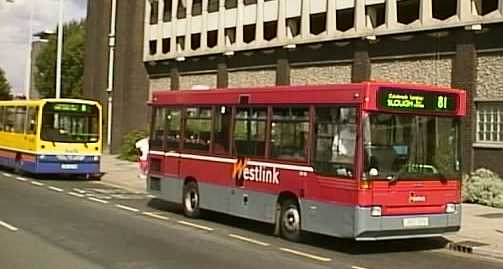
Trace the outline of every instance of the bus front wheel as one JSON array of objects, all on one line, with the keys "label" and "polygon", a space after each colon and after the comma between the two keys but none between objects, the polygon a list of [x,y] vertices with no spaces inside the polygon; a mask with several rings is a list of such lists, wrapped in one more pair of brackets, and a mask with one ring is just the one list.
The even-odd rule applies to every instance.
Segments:
[{"label": "bus front wheel", "polygon": [[288,199],[282,203],[281,207],[280,228],[281,234],[285,239],[296,242],[301,240],[301,216],[298,204],[294,200]]},{"label": "bus front wheel", "polygon": [[192,218],[196,218],[200,217],[201,211],[200,213],[199,202],[199,194],[198,187],[197,183],[191,181],[184,185],[183,192],[183,199],[182,203],[183,203],[184,214],[188,217]]}]

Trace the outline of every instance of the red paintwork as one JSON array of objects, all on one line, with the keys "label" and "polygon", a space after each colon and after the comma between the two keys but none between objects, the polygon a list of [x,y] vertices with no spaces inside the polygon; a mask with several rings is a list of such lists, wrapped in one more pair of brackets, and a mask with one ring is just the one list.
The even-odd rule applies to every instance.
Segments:
[{"label": "red paintwork", "polygon": [[[371,187],[367,189],[360,188],[360,179],[348,179],[319,176],[313,173],[307,173],[307,176],[300,176],[299,171],[280,169],[281,173],[279,185],[245,181],[243,188],[247,190],[278,194],[285,191],[292,192],[301,198],[333,204],[368,206],[379,205],[383,207],[383,215],[394,215],[436,213],[444,212],[446,203],[460,203],[460,184],[459,179],[452,179],[447,181],[433,180],[400,180],[391,184],[387,181],[376,181],[370,182]],[[239,96],[248,95],[249,105],[270,104],[359,104],[363,111],[378,111],[376,98],[378,87],[387,87],[453,93],[458,95],[458,109],[454,116],[460,117],[466,115],[466,93],[460,90],[416,84],[381,82],[366,82],[352,84],[311,86],[294,86],[259,88],[171,91],[156,91],[153,95],[153,100],[149,105],[156,106],[225,105],[239,104]],[[231,176],[232,172],[232,164],[226,163],[150,155],[150,159],[161,159],[161,174],[167,176],[177,176],[181,178],[191,177],[203,182],[229,187],[237,187]],[[409,202],[410,193],[427,197],[425,202]],[[357,156],[355,164],[355,173],[361,176],[362,162]],[[357,149],[359,157],[363,153],[360,135]],[[277,162],[272,160],[258,160],[270,163]],[[227,155],[225,158],[236,158]],[[299,164],[305,167],[309,164]]]}]

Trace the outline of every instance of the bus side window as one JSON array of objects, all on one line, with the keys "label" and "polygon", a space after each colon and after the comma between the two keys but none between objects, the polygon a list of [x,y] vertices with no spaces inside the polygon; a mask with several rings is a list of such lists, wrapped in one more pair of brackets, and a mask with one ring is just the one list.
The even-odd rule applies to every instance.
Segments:
[{"label": "bus side window", "polygon": [[30,107],[28,108],[27,123],[27,134],[36,134],[37,130],[37,126],[38,118],[37,119],[38,111],[38,107]]},{"label": "bus side window", "polygon": [[163,144],[165,133],[165,128],[166,108],[154,108],[153,114],[152,127],[150,141],[150,148],[154,150],[163,150]]},{"label": "bus side window", "polygon": [[273,111],[271,127],[271,143],[270,156],[275,159],[302,162],[307,160],[307,152],[309,128],[309,107],[273,107]]},{"label": "bus side window", "polygon": [[184,136],[184,147],[185,149],[209,152],[211,139],[212,107],[192,107],[186,109],[186,122]]},{"label": "bus side window", "polygon": [[6,107],[5,114],[4,119],[5,117],[4,126],[4,130],[7,132],[14,132],[15,113],[15,107],[11,106],[10,107]]},{"label": "bus side window", "polygon": [[0,131],[3,131],[4,127],[4,107],[0,107]]},{"label": "bus side window", "polygon": [[266,133],[267,113],[267,107],[251,107],[245,108],[241,107],[237,109],[234,124],[234,146],[233,148],[236,154],[240,157],[255,157],[264,158],[265,156]]},{"label": "bus side window", "polygon": [[324,175],[331,176],[348,177],[352,178],[354,175],[354,162],[356,142],[356,108],[352,107],[316,107],[315,140],[314,168],[317,173]]},{"label": "bus side window", "polygon": [[225,106],[220,106],[216,108],[214,115],[215,119],[213,129],[214,136],[213,141],[213,148],[214,154],[224,155],[229,154],[230,138],[230,134],[232,116],[232,112],[231,107]]}]

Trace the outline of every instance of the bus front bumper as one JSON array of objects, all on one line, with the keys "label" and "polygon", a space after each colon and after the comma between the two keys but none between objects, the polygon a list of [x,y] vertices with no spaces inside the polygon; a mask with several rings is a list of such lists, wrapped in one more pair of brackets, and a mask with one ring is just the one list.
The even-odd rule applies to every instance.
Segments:
[{"label": "bus front bumper", "polygon": [[358,241],[365,241],[386,240],[412,238],[417,238],[436,237],[459,231],[461,223],[461,205],[457,203],[455,213],[430,214],[412,215],[386,216],[382,216],[376,217],[371,215],[371,209],[367,208],[357,207],[356,214],[358,215],[356,219],[358,220],[355,224],[355,239]]}]

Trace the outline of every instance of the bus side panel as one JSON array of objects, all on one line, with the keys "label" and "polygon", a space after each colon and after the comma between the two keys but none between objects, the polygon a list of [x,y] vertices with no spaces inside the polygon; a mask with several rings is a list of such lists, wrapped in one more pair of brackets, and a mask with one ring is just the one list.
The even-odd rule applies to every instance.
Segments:
[{"label": "bus side panel", "polygon": [[354,236],[355,214],[354,206],[338,204],[336,203],[322,203],[322,202],[304,199],[305,200],[301,200],[301,208],[302,216],[301,221],[302,229],[308,231],[344,238],[350,238]]},{"label": "bus side panel", "polygon": [[0,165],[7,167],[14,167],[15,163],[16,153],[11,151],[1,150],[0,148]]}]

